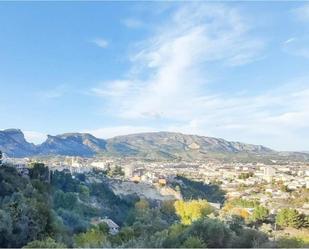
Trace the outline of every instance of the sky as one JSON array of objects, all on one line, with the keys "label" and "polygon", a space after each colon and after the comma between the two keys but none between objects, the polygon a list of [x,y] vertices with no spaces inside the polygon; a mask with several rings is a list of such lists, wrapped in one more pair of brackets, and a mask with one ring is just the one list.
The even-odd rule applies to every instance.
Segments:
[{"label": "sky", "polygon": [[47,134],[55,135],[67,132],[88,132],[101,138],[133,133],[159,131],[170,131],[224,138],[228,140],[264,145],[277,150],[309,151],[309,2],[263,2],[259,1],[221,2],[70,2],[0,2],[0,129],[19,128],[24,132],[27,140],[38,144],[45,140]]}]

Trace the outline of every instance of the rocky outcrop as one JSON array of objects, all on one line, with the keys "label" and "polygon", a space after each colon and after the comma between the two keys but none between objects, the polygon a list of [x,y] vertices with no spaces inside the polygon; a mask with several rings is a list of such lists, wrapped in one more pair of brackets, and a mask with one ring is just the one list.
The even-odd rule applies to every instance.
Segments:
[{"label": "rocky outcrop", "polygon": [[10,157],[24,157],[32,155],[37,153],[37,149],[35,145],[26,141],[24,135],[21,130],[17,129],[8,129],[6,130],[0,131],[0,150]]},{"label": "rocky outcrop", "polygon": [[248,153],[262,155],[275,152],[270,149],[260,145],[254,145],[237,142],[230,142],[223,139],[193,135],[187,135],[179,133],[165,132],[143,133],[115,137],[107,140],[97,138],[90,134],[84,133],[67,133],[60,135],[53,136],[49,135],[46,141],[40,145],[36,146],[26,141],[22,132],[16,129],[10,129],[8,130],[0,131],[0,149],[9,156],[14,157],[21,157],[37,155],[61,155],[90,157],[99,154],[103,154],[109,156],[117,156],[122,157],[131,156],[150,159],[180,159],[191,160],[202,159],[214,153]]},{"label": "rocky outcrop", "polygon": [[52,136],[48,135],[47,140],[38,147],[39,154],[46,155],[56,154],[57,155],[82,156],[92,156],[98,153],[106,151],[106,141],[102,139],[99,139],[89,134],[79,133],[67,133],[62,135]]}]

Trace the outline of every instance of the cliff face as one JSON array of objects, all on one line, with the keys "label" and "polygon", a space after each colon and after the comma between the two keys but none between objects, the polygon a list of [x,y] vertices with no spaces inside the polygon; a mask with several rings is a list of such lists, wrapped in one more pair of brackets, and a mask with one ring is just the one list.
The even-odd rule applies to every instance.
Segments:
[{"label": "cliff face", "polygon": [[261,145],[254,145],[236,142],[230,142],[223,139],[193,135],[187,135],[179,133],[163,132],[156,132],[154,133],[146,133],[120,136],[113,138],[107,140],[107,149],[109,153],[116,155],[125,155],[138,156],[152,158],[160,158],[173,159],[177,158],[190,159],[198,159],[202,158],[209,153],[237,153],[241,152],[252,153],[270,153],[274,151]]},{"label": "cliff face", "polygon": [[17,129],[9,129],[1,131],[0,132],[0,150],[6,154],[11,157],[23,157],[35,154],[37,153],[37,149],[35,145],[26,141],[24,135],[21,130]]},{"label": "cliff face", "polygon": [[63,135],[52,136],[48,135],[48,137],[45,142],[38,146],[38,150],[39,154],[45,155],[49,155],[53,154],[58,155],[83,156],[92,156],[98,153],[105,151],[106,142],[102,139],[99,139],[89,134],[77,133],[68,133]]},{"label": "cliff face", "polygon": [[210,156],[215,153],[228,154],[246,153],[250,154],[263,155],[275,152],[270,149],[260,145],[254,145],[237,142],[230,142],[223,139],[193,135],[187,135],[179,133],[165,132],[143,133],[115,137],[107,140],[97,138],[88,133],[67,133],[55,136],[48,135],[47,140],[40,145],[35,145],[26,141],[22,132],[16,129],[0,131],[0,149],[10,157],[22,157],[36,155],[57,155],[80,156],[90,157],[100,153],[109,156],[131,156],[150,159],[180,159],[191,160],[202,159]]}]

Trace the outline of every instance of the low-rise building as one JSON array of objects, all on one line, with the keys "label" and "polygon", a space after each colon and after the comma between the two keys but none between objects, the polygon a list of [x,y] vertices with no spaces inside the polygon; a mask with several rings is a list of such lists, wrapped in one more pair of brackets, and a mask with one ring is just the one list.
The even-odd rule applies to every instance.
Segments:
[{"label": "low-rise building", "polygon": [[109,229],[109,233],[112,235],[116,235],[119,231],[119,227],[120,229],[119,225],[118,225],[112,220],[108,218],[102,218],[96,217],[98,218],[93,218],[90,223],[93,225],[98,225],[102,223],[108,224],[107,225]]}]

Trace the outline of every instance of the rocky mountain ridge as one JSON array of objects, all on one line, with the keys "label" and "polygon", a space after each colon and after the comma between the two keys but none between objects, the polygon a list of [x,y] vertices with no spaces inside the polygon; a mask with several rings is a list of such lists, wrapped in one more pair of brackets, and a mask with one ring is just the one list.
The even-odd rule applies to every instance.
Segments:
[{"label": "rocky mountain ridge", "polygon": [[0,131],[0,150],[6,154],[10,156],[18,157],[22,157],[37,153],[37,148],[34,144],[27,142],[21,130],[17,129],[8,129],[6,130]]},{"label": "rocky mountain ridge", "polygon": [[261,145],[255,145],[237,142],[232,142],[219,138],[183,134],[172,132],[157,132],[133,134],[115,137],[108,139],[101,139],[86,133],[67,133],[54,136],[48,135],[46,141],[39,145],[35,145],[26,141],[25,137],[21,130],[17,129],[0,130],[0,150],[11,157],[39,156],[56,155],[79,156],[89,157],[97,155],[101,155],[125,157],[138,157],[148,159],[164,159],[168,160],[175,159],[182,159],[189,160],[204,159],[216,154],[230,155],[239,154],[262,156],[273,154],[280,154],[275,151]]}]

